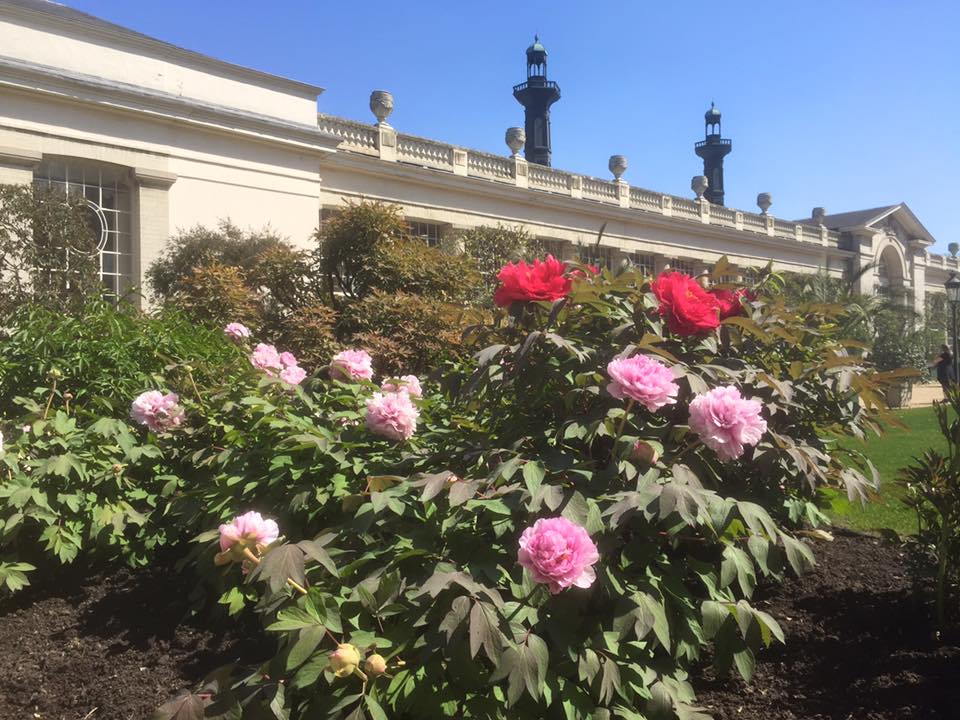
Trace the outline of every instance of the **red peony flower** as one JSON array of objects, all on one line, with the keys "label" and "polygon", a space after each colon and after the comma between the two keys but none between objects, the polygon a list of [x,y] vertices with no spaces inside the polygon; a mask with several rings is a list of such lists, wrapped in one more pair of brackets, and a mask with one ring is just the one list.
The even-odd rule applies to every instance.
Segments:
[{"label": "red peony flower", "polygon": [[651,289],[660,303],[660,315],[666,318],[670,331],[680,336],[702,335],[718,327],[720,304],[715,296],[702,288],[697,281],[690,276],[673,271],[662,273],[651,285]]},{"label": "red peony flower", "polygon": [[544,261],[534,260],[532,265],[523,261],[509,263],[502,268],[498,275],[501,284],[494,294],[494,301],[498,306],[505,307],[516,301],[554,301],[566,296],[571,289],[572,281],[566,274],[566,265],[549,254]]},{"label": "red peony flower", "polygon": [[721,321],[731,317],[740,316],[744,310],[741,302],[741,298],[745,298],[749,300],[755,299],[754,293],[745,288],[740,288],[736,290],[724,289],[719,288],[711,290],[711,294],[715,297],[719,305],[719,317]]}]

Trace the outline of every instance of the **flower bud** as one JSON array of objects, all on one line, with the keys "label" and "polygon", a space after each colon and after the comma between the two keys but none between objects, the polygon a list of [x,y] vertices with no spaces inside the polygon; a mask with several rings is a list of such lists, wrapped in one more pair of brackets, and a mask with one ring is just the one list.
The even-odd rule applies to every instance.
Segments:
[{"label": "flower bud", "polygon": [[381,675],[386,671],[386,661],[381,654],[374,653],[367,658],[364,664],[364,669],[369,676],[374,677]]},{"label": "flower bud", "polygon": [[453,473],[450,473],[446,479],[446,486],[452,486],[457,482],[462,481],[460,477]]},{"label": "flower bud", "polygon": [[656,463],[659,458],[659,454],[657,448],[649,442],[642,440],[637,440],[634,444],[631,453],[631,457],[635,460],[644,464],[649,465]]},{"label": "flower bud", "polygon": [[360,663],[360,654],[357,648],[351,644],[347,643],[341,643],[336,650],[329,654],[329,658],[330,668],[337,677],[346,677],[353,674],[357,670]]},{"label": "flower bud", "polygon": [[62,373],[58,368],[53,368],[48,372],[48,376],[53,379],[59,379],[63,377]]}]

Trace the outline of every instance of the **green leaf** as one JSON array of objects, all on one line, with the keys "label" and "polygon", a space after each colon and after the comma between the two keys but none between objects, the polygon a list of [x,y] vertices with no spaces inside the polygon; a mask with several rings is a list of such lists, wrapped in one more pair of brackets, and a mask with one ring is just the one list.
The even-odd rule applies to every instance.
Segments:
[{"label": "green leaf", "polygon": [[372,719],[373,720],[389,720],[388,716],[378,702],[374,699],[372,695],[366,695],[366,705]]},{"label": "green leaf", "polygon": [[738,671],[745,681],[749,682],[752,678],[756,667],[756,661],[753,652],[749,648],[745,648],[735,652],[733,658]]},{"label": "green leaf", "polygon": [[476,601],[470,613],[469,636],[471,657],[475,657],[482,646],[488,658],[495,664],[499,663],[502,651],[502,634],[497,626],[493,608],[482,601]]},{"label": "green leaf", "polygon": [[286,669],[289,671],[301,665],[311,656],[325,636],[326,631],[322,625],[314,625],[300,630],[297,640],[290,649],[287,658]]},{"label": "green leaf", "polygon": [[756,584],[755,572],[753,563],[747,554],[733,545],[729,545],[724,549],[721,567],[721,587],[727,587],[736,577],[743,593],[748,597],[751,595]]},{"label": "green leaf", "polygon": [[600,688],[600,702],[605,705],[612,700],[616,691],[620,689],[621,681],[620,670],[615,660],[609,657],[604,657]]},{"label": "green leaf", "polygon": [[333,577],[339,577],[336,566],[328,552],[315,540],[305,540],[297,543],[297,546],[309,557],[317,562],[327,570]]},{"label": "green leaf", "polygon": [[257,580],[266,580],[272,592],[278,592],[287,586],[287,580],[291,579],[303,587],[306,583],[305,572],[304,551],[296,545],[290,544],[286,544],[278,546],[271,547],[259,564],[248,576],[248,583]]},{"label": "green leaf", "polygon": [[210,701],[192,693],[187,693],[169,701],[156,710],[152,716],[152,720],[204,720],[205,705]]},{"label": "green leaf", "polygon": [[716,601],[704,601],[701,606],[702,625],[703,629],[704,639],[708,641],[714,638],[724,622],[729,615],[729,611],[725,605]]},{"label": "green leaf", "polygon": [[462,504],[474,497],[476,490],[479,485],[478,481],[459,480],[451,484],[448,496],[448,500],[451,508]]},{"label": "green leaf", "polygon": [[283,631],[298,630],[309,627],[322,625],[321,620],[302,608],[298,607],[290,607],[282,610],[277,614],[277,620],[266,628],[269,631],[279,632]]},{"label": "green leaf", "polygon": [[796,539],[785,533],[781,532],[780,537],[783,543],[789,563],[797,575],[802,575],[811,570],[815,565],[815,559],[811,550],[801,541]]}]

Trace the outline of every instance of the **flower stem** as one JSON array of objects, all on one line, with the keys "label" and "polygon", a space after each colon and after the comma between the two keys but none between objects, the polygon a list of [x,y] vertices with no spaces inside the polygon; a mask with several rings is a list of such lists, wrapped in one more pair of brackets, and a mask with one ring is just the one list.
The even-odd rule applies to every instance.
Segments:
[{"label": "flower stem", "polygon": [[46,419],[49,413],[56,390],[57,390],[58,380],[54,378],[50,393],[41,419]]},{"label": "flower stem", "polygon": [[628,418],[634,404],[634,399],[630,398],[624,410],[624,413],[617,429],[615,439],[611,451],[611,461],[617,452],[617,448],[621,438]]}]

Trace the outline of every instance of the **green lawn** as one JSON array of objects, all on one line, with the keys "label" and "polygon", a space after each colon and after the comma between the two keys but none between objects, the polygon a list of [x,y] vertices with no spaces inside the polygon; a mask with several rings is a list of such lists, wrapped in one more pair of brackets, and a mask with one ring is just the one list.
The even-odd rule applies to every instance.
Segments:
[{"label": "green lawn", "polygon": [[862,507],[857,503],[848,503],[845,493],[829,490],[823,494],[829,504],[826,512],[834,523],[857,530],[892,530],[900,535],[916,533],[916,517],[913,511],[900,502],[906,490],[897,479],[897,471],[910,463],[912,458],[931,446],[946,449],[946,443],[940,432],[933,407],[922,407],[897,411],[893,413],[906,425],[907,429],[890,426],[882,437],[871,436],[865,443],[847,439],[843,441],[845,445],[863,450],[877,468],[882,482],[879,495]]}]

